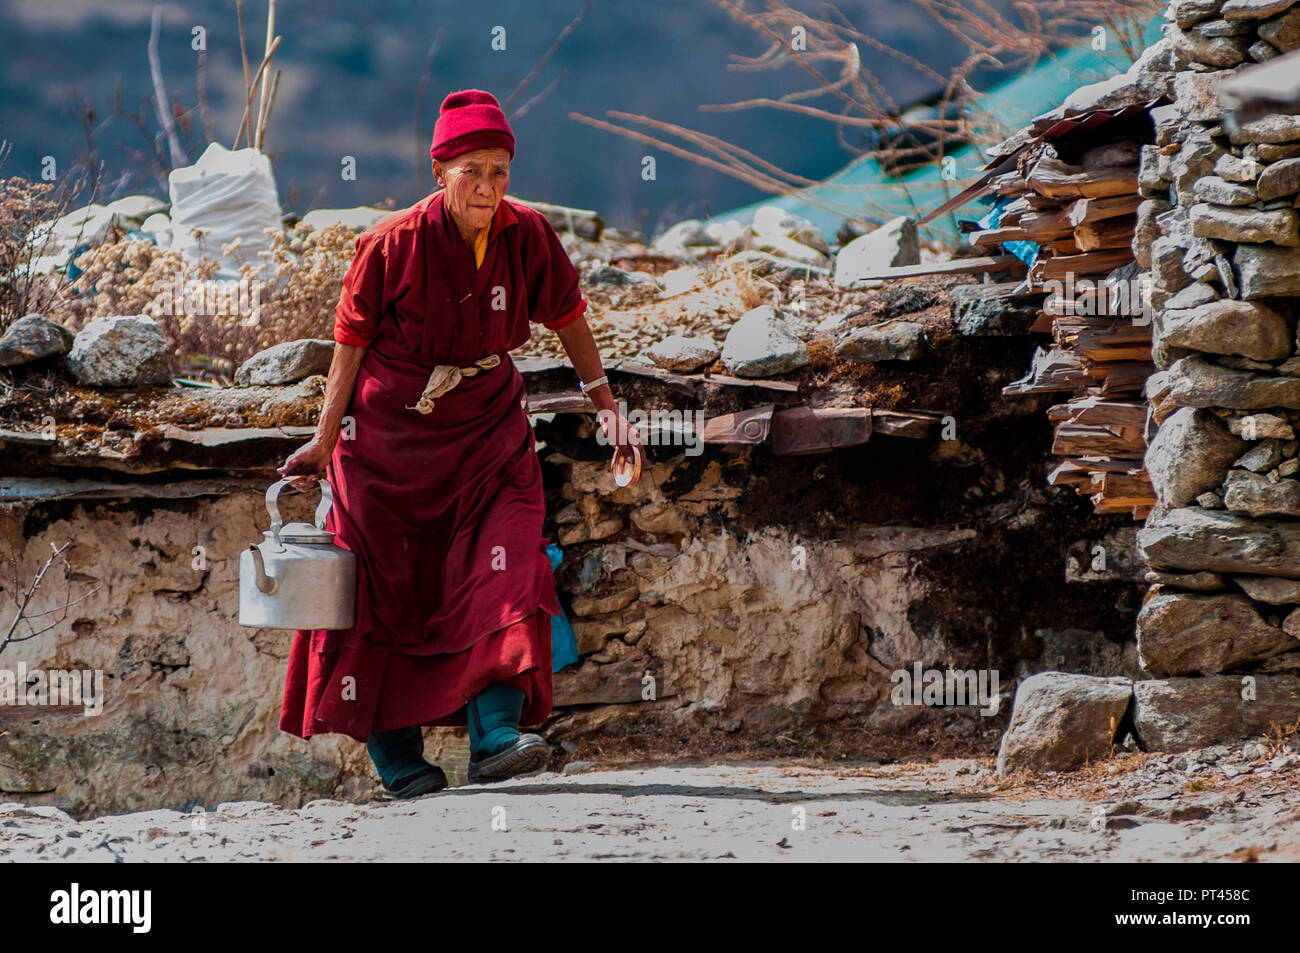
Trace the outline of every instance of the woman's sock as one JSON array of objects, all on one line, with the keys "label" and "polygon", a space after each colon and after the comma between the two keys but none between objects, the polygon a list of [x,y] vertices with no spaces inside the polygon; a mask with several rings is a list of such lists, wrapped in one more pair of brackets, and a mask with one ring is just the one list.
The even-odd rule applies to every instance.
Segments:
[{"label": "woman's sock", "polygon": [[520,735],[518,727],[524,704],[524,694],[521,689],[501,683],[493,683],[468,702],[467,712],[472,758],[479,759],[493,755],[515,743]]},{"label": "woman's sock", "polygon": [[404,780],[422,772],[431,766],[423,757],[423,739],[419,725],[402,728],[379,731],[372,731],[367,742],[367,750],[384,785],[391,789]]}]

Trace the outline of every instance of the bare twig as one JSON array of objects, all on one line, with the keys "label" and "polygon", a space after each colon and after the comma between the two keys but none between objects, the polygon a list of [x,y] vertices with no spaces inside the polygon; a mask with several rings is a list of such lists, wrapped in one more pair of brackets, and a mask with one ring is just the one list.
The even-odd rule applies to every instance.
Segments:
[{"label": "bare twig", "polygon": [[[269,88],[271,84],[263,77],[261,103],[255,128],[256,136],[250,138],[257,149],[261,150],[266,122],[269,114],[270,92]],[[275,48],[278,44],[278,38],[274,36],[276,0],[268,0],[268,8],[265,53],[265,60],[269,64]]]},{"label": "bare twig", "polygon": [[[243,114],[239,131],[232,149],[236,149],[246,130],[249,130],[249,121],[255,89],[270,61],[270,57],[275,51],[281,41],[281,37],[276,37],[269,50],[258,68],[254,81],[254,85],[250,88],[245,110]],[[249,144],[253,144],[253,138],[250,131]]]},{"label": "bare twig", "polygon": [[154,91],[154,96],[159,122],[167,138],[173,168],[183,167],[187,161],[177,136],[171,114],[167,107],[168,99],[165,90],[158,51],[160,29],[161,7],[155,7],[152,14],[150,39],[148,46],[148,55]]},{"label": "bare twig", "polygon": [[515,100],[540,72],[569,35],[578,25],[590,7],[593,0],[586,0],[582,9],[578,14],[560,33],[552,44],[533,69],[520,83],[504,102],[502,108],[507,115],[511,115],[510,108]]}]

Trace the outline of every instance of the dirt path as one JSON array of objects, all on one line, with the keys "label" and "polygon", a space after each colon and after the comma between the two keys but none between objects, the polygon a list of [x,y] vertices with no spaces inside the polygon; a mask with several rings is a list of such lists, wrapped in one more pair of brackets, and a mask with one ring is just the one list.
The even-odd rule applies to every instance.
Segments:
[{"label": "dirt path", "polygon": [[295,811],[260,802],[229,802],[201,815],[159,810],[76,821],[54,808],[0,804],[0,858],[7,860],[189,861],[274,860],[743,860],[1051,861],[1300,860],[1300,790],[1294,769],[1229,779],[1216,771],[1213,784],[1184,782],[1182,770],[1151,764],[1112,778],[1086,795],[1068,792],[1075,782],[1008,785],[993,778],[986,761],[952,760],[922,765],[823,766],[736,763],[540,774],[495,785],[466,785],[407,802],[358,804],[322,799]]}]

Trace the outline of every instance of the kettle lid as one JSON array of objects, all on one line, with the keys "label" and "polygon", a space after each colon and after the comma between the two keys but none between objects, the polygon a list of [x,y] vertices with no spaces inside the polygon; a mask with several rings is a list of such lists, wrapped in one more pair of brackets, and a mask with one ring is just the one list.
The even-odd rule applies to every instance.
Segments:
[{"label": "kettle lid", "polygon": [[[335,533],[317,527],[309,523],[299,521],[289,523],[279,528],[279,539],[283,542],[291,543],[324,544],[331,544],[335,538]],[[268,539],[273,539],[275,534],[274,529],[263,532]]]}]

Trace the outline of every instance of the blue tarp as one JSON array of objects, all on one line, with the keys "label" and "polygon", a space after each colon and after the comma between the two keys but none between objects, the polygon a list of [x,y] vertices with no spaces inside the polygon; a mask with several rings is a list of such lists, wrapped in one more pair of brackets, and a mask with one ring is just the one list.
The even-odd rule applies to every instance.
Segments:
[{"label": "blue tarp", "polygon": [[[552,616],[551,633],[553,660],[552,671],[556,672],[568,665],[575,663],[579,660],[574,632],[566,614],[562,610],[558,616]],[[554,542],[547,545],[547,552],[553,572],[560,564],[563,557],[562,551]]]}]

